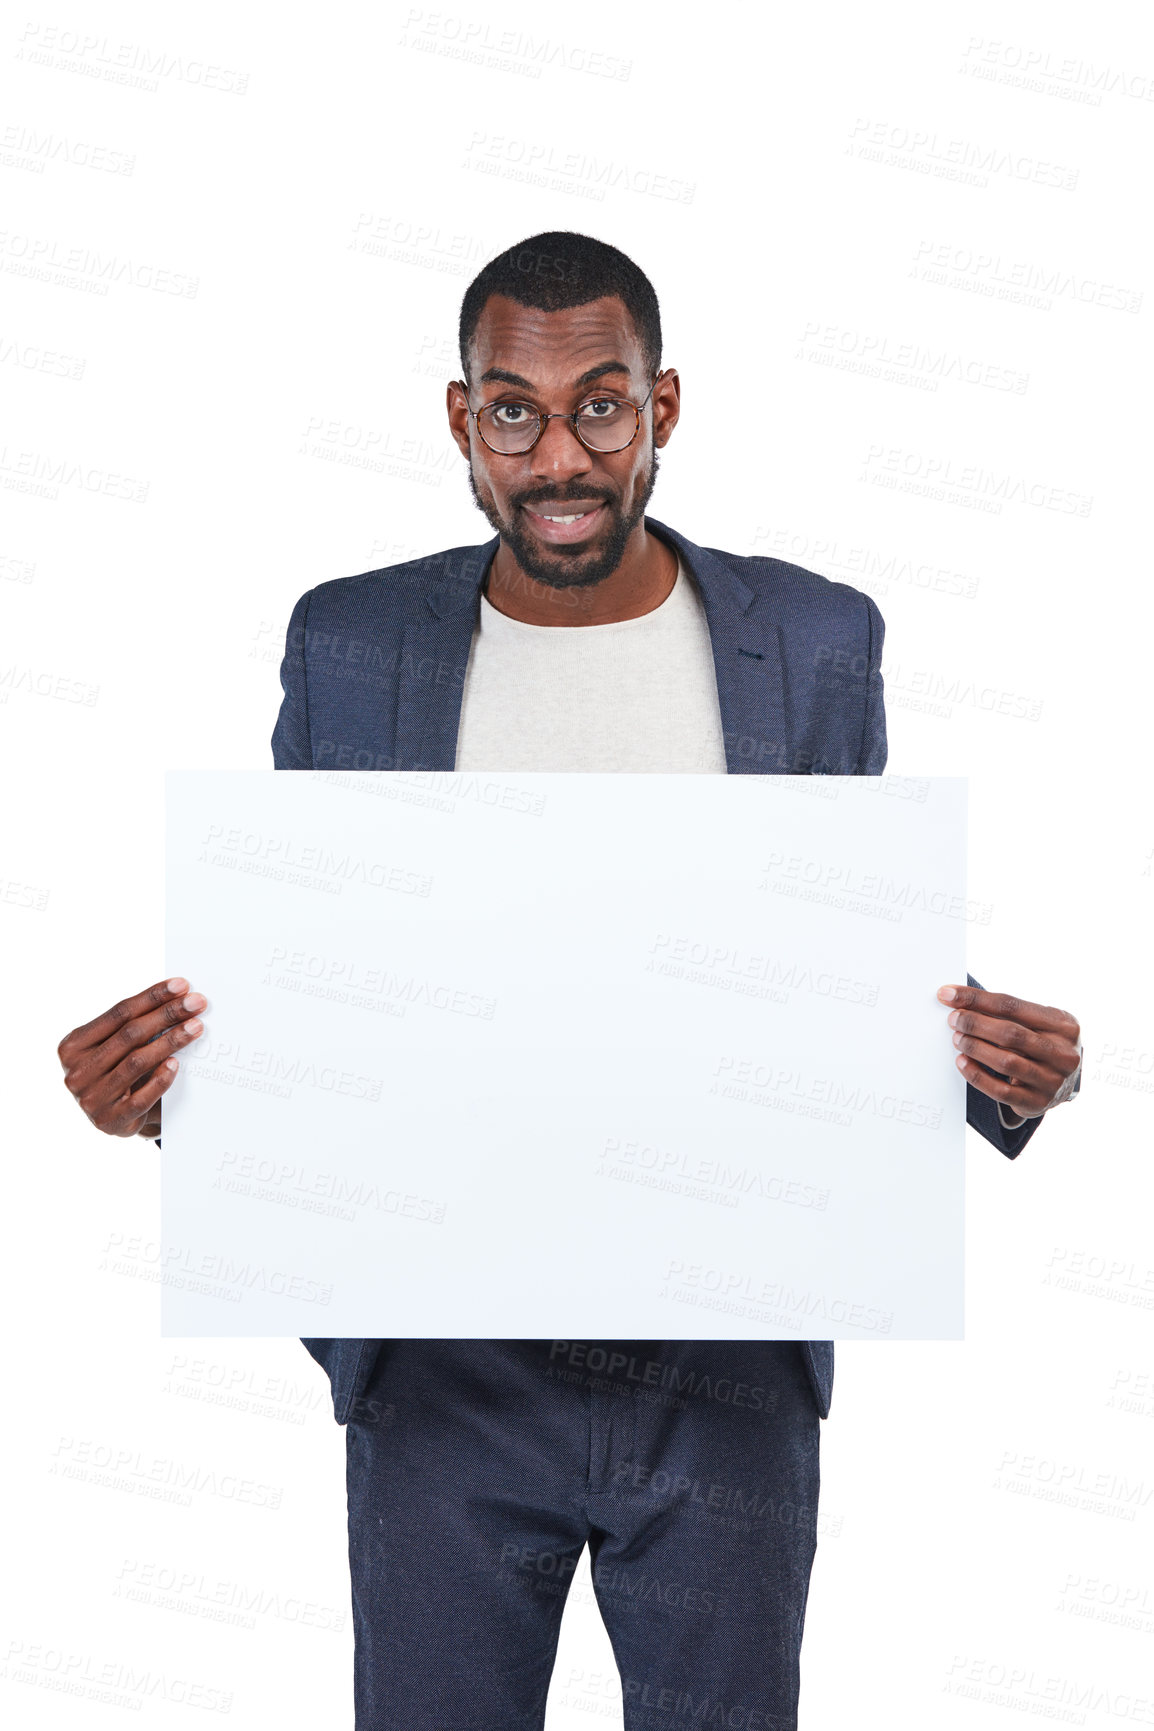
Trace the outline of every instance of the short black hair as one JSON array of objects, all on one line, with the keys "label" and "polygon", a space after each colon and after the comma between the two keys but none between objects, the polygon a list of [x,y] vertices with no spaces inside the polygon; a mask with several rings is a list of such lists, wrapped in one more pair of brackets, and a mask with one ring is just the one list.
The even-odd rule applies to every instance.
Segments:
[{"label": "short black hair", "polygon": [[659,306],[654,287],[638,266],[615,246],[573,231],[553,231],[530,236],[487,263],[467,287],[460,310],[459,339],[463,377],[468,380],[468,352],[483,308],[491,295],[503,295],[521,305],[551,312],[581,305],[603,297],[620,297],[635,324],[647,370],[655,376],[660,366],[662,346]]}]

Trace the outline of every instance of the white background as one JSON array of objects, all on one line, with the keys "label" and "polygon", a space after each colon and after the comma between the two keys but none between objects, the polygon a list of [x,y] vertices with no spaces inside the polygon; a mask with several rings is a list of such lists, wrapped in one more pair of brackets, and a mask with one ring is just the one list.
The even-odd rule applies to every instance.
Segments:
[{"label": "white background", "polygon": [[[485,258],[537,229],[571,225],[622,245],[655,280],[685,405],[652,508],[697,542],[784,555],[872,592],[886,617],[891,771],[971,776],[970,891],[989,911],[971,933],[971,968],[985,984],[1073,1010],[1085,1028],[1086,1080],[1014,1164],[970,1139],[968,1339],[964,1345],[843,1345],[823,1447],[822,1534],[806,1622],[803,1727],[1011,1726],[1047,1700],[1073,1724],[1151,1723],[1154,1378],[1148,1116],[1154,1049],[1147,971],[1154,828],[1146,786],[1150,651],[1145,520],[1151,265],[1145,208],[1154,110],[1154,41],[1133,5],[1017,5],[542,9],[498,0],[495,10],[341,5],[323,15],[264,7],[55,6],[5,25],[0,446],[3,723],[9,732],[1,920],[9,951],[6,1111],[17,1132],[9,1175],[6,1485],[23,1538],[4,1622],[43,1685],[5,1683],[21,1726],[120,1725],[126,1710],[58,1690],[60,1653],[201,1683],[240,1725],[351,1726],[342,1439],[320,1371],[293,1342],[208,1343],[199,1355],[160,1340],[149,1250],[158,1215],[154,1150],[99,1141],[61,1086],[54,1046],[68,1029],[161,974],[162,772],[167,767],[268,768],[283,628],[297,596],[317,582],[486,536],[442,421],[460,293]],[[583,1576],[564,1622],[549,1729],[613,1722],[609,1650]],[[250,1627],[124,1596],[150,1566],[266,1597]],[[117,1455],[206,1482],[186,1506],[99,1484],[98,1463]],[[189,1709],[149,1698],[135,1723],[183,1724]],[[485,24],[497,48],[458,58],[465,30]],[[382,469],[329,459],[344,453],[390,453]],[[111,1244],[138,1267],[139,1279],[107,1270]]]}]

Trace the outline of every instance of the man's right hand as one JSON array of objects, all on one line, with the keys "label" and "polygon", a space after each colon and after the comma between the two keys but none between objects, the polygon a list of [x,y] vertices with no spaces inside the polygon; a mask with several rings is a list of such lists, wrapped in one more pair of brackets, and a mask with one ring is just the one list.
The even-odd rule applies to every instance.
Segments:
[{"label": "man's right hand", "polygon": [[66,1035],[57,1048],[67,1087],[92,1123],[105,1134],[123,1137],[139,1134],[157,1138],[161,1131],[161,1098],[174,1081],[180,1062],[173,1054],[199,1037],[203,1027],[199,1014],[208,1002],[201,993],[190,992],[188,980],[175,978],[157,983]]}]

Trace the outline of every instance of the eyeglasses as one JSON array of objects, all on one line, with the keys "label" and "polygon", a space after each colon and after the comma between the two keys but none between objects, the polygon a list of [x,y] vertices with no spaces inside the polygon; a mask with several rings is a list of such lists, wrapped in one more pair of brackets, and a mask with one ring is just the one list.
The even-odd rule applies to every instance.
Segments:
[{"label": "eyeglasses", "polygon": [[633,442],[641,426],[641,416],[662,374],[658,374],[641,405],[636,405],[631,400],[607,396],[590,397],[572,412],[543,415],[531,404],[505,400],[469,410],[475,421],[479,435],[488,448],[499,454],[526,454],[538,441],[550,419],[566,419],[577,437],[590,450],[604,454],[623,450]]}]

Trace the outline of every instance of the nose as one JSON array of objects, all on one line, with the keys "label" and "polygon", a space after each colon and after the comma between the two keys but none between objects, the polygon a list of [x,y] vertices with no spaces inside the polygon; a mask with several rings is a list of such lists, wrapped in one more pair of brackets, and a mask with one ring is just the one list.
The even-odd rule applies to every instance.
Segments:
[{"label": "nose", "polygon": [[547,420],[540,438],[530,454],[532,475],[537,478],[560,482],[589,473],[593,466],[591,454],[578,438],[571,424],[566,418],[558,416]]}]

